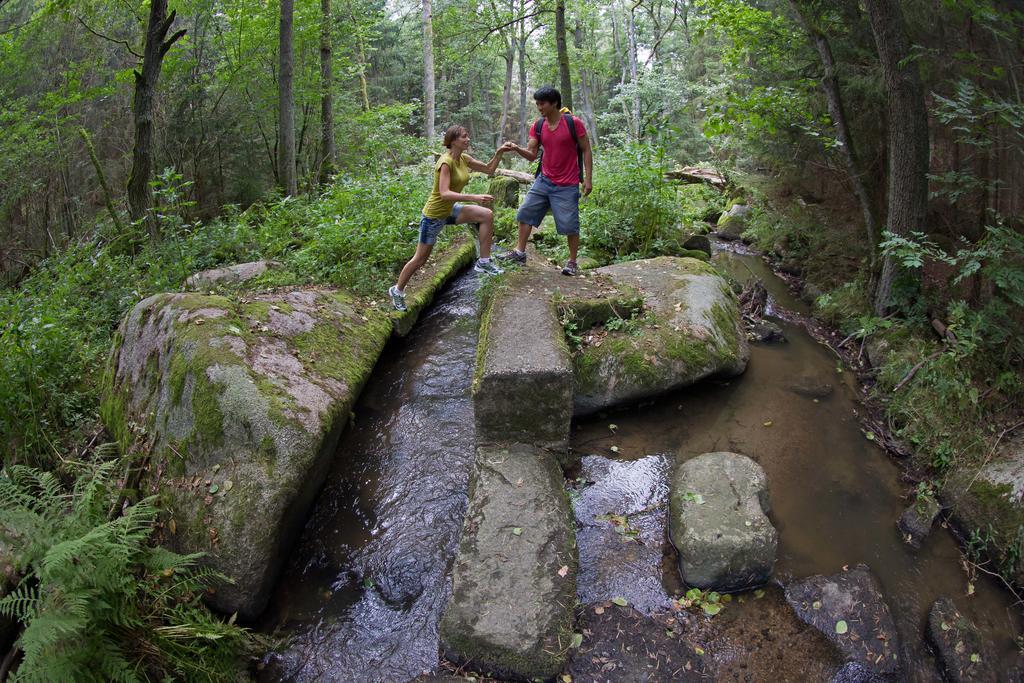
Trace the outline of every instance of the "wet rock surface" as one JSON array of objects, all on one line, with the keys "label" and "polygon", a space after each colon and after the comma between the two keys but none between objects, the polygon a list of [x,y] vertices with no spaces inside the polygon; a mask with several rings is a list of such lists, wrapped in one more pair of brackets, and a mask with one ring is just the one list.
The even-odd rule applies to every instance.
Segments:
[{"label": "wet rock surface", "polygon": [[578,492],[570,491],[575,500],[573,507],[577,525],[576,539],[579,552],[579,568],[577,595],[581,603],[587,604],[621,598],[642,613],[648,615],[667,608],[671,602],[662,584],[662,563],[667,523],[668,487],[671,459],[660,454],[633,461],[617,461],[597,456],[587,456],[582,459],[580,476],[589,483]]},{"label": "wet rock surface", "polygon": [[761,320],[752,324],[748,336],[749,340],[761,343],[782,342],[786,341],[785,334],[782,328],[777,324],[768,320]]},{"label": "wet rock surface", "polygon": [[790,583],[785,590],[786,599],[799,618],[821,631],[841,652],[845,660],[861,666],[873,675],[894,678],[901,672],[901,666],[898,655],[900,648],[894,622],[876,579],[866,565],[859,565],[851,569],[829,576],[818,575]]},{"label": "wet rock surface", "polygon": [[576,588],[576,562],[572,522],[561,473],[554,456],[538,448],[522,444],[477,448],[476,472],[452,578],[452,596],[441,622],[441,648],[448,659],[476,670],[516,678],[550,678],[563,669],[567,660]]},{"label": "wet rock surface", "polygon": [[933,604],[928,617],[928,637],[936,649],[948,680],[958,683],[969,681],[976,681],[980,683],[995,682],[998,678],[992,665],[994,658],[990,648],[983,640],[976,626],[958,610],[950,598],[940,598]]},{"label": "wet rock surface", "polygon": [[449,570],[457,548],[467,500],[467,487],[475,455],[471,385],[477,338],[477,278],[469,273],[457,279],[402,345],[389,348],[378,362],[373,378],[354,408],[356,419],[342,439],[332,470],[271,602],[264,628],[288,634],[287,644],[268,658],[261,681],[406,681],[437,667],[440,617],[450,594]]},{"label": "wet rock surface", "polygon": [[771,576],[779,536],[767,516],[770,509],[766,475],[760,465],[744,455],[726,452],[705,453],[681,464],[672,478],[670,521],[672,540],[679,554],[680,571],[686,585],[721,591],[735,591],[763,584]]},{"label": "wet rock surface", "polygon": [[801,375],[791,379],[786,385],[786,389],[793,393],[806,398],[814,398],[821,399],[826,398],[834,393],[834,386],[830,383],[824,381],[817,377],[810,375]]},{"label": "wet rock surface", "polygon": [[915,548],[919,548],[930,532],[934,522],[941,511],[941,506],[933,496],[926,496],[912,503],[901,515],[897,522],[897,527],[904,541]]}]

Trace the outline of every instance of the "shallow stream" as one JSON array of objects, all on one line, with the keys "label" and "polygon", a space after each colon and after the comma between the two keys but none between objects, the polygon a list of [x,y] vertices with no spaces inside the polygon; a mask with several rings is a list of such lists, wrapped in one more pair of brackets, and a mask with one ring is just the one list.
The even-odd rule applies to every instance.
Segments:
[{"label": "shallow stream", "polygon": [[[572,451],[587,458],[580,470],[568,473],[570,489],[586,478],[614,483],[616,471],[637,473],[647,521],[639,533],[650,554],[664,556],[653,578],[635,582],[632,604],[655,610],[682,590],[667,540],[654,538],[663,532],[664,481],[672,464],[709,451],[734,451],[755,458],[767,472],[779,547],[774,579],[781,581],[841,571],[843,567],[866,563],[878,578],[898,627],[905,670],[910,681],[941,681],[934,659],[922,639],[928,610],[936,597],[947,596],[978,625],[999,655],[1001,671],[1009,671],[1016,661],[1020,618],[1008,592],[983,575],[976,577],[971,596],[959,549],[948,531],[937,527],[917,552],[902,542],[894,524],[909,501],[896,464],[864,434],[857,418],[857,385],[830,351],[816,342],[785,312],[806,313],[806,306],[791,296],[783,283],[757,257],[720,250],[714,261],[740,281],[758,276],[765,284],[788,341],[754,345],[746,374],[728,381],[709,381],[629,410],[594,417],[573,426]],[[388,347],[356,407],[354,424],[341,439],[337,461],[263,621],[262,630],[288,636],[288,645],[265,662],[263,680],[316,681],[404,681],[438,669],[438,623],[450,591],[448,574],[458,543],[475,441],[470,390],[475,360],[478,318],[475,277],[468,273],[451,284],[409,337]],[[601,556],[601,536],[581,523],[582,504],[577,509],[581,550],[580,597],[587,603],[606,589],[600,571],[591,571],[590,558]],[[758,622],[757,602],[731,603],[716,619],[724,632],[734,620]],[[598,487],[572,493],[578,501],[599,500]],[[741,659],[743,644],[731,645]]]}]

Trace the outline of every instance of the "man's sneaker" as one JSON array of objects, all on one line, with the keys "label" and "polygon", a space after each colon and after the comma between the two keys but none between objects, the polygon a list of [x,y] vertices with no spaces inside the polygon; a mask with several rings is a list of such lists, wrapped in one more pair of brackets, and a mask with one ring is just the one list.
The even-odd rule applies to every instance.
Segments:
[{"label": "man's sneaker", "polygon": [[491,260],[484,262],[478,259],[475,263],[474,268],[475,272],[491,275],[497,275],[501,274],[505,271],[499,267]]},{"label": "man's sneaker", "polygon": [[563,268],[561,272],[564,275],[570,276],[574,276],[578,273],[578,269],[577,264],[575,260],[569,260]]},{"label": "man's sneaker", "polygon": [[516,250],[512,250],[504,254],[498,256],[499,259],[513,263],[525,264],[527,260],[527,256],[525,252],[520,252]]},{"label": "man's sneaker", "polygon": [[399,291],[394,285],[389,288],[388,293],[391,297],[392,303],[395,309],[403,312],[407,310],[404,292]]}]

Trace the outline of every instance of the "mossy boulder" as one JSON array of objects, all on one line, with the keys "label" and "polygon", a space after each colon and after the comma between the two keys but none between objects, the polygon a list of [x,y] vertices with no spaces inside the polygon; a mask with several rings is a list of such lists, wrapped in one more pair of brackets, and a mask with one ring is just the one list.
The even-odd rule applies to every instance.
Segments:
[{"label": "mossy boulder", "polygon": [[610,278],[617,285],[637,288],[643,294],[643,317],[630,328],[611,331],[600,342],[584,346],[574,357],[575,380],[574,413],[581,415],[651,397],[689,385],[709,376],[736,376],[744,371],[750,355],[735,296],[726,281],[708,264],[693,258],[660,257],[603,267],[593,272]]},{"label": "mossy boulder", "polygon": [[721,238],[727,240],[735,240],[740,239],[742,233],[746,230],[752,209],[749,205],[743,204],[736,204],[720,215],[717,222],[716,234]]},{"label": "mossy boulder", "polygon": [[572,519],[560,469],[553,455],[531,445],[480,447],[458,554],[454,565],[452,595],[440,624],[441,647],[447,658],[492,676],[519,680],[550,679],[566,666],[571,638],[577,567]]},{"label": "mossy boulder", "polygon": [[978,683],[994,683],[1000,679],[992,665],[997,660],[992,649],[975,624],[960,612],[950,598],[944,596],[934,602],[929,612],[927,634],[929,639],[936,649],[947,680],[957,683],[973,682]]},{"label": "mossy boulder", "polygon": [[180,553],[205,552],[207,564],[233,581],[219,587],[209,599],[213,607],[251,619],[262,611],[289,547],[326,475],[327,468],[354,402],[390,334],[392,321],[386,314],[363,307],[351,296],[338,291],[306,290],[239,298],[193,294],[159,294],[143,300],[130,311],[118,330],[104,381],[102,412],[105,423],[124,448],[139,440],[150,452],[149,478],[143,486],[161,497],[165,544]]},{"label": "mossy boulder", "polygon": [[185,289],[194,290],[208,288],[215,285],[239,283],[253,279],[265,273],[272,268],[278,268],[281,264],[275,261],[265,260],[231,265],[198,272],[187,278],[184,284]]},{"label": "mossy boulder", "polygon": [[518,207],[519,201],[519,187],[520,183],[514,178],[500,175],[493,177],[490,181],[487,192],[494,197],[494,208],[509,207]]},{"label": "mossy boulder", "polygon": [[1016,585],[1024,585],[1024,520],[1024,436],[1017,436],[1001,447],[993,459],[981,468],[969,466],[950,475],[940,493],[940,499],[943,506],[950,509],[952,522],[968,537],[975,535],[985,540],[984,551],[993,561],[993,568]]}]

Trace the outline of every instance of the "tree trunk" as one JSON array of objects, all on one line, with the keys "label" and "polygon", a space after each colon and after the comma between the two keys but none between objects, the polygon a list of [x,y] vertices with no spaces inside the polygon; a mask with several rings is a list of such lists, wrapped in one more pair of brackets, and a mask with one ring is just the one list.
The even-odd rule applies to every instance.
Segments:
[{"label": "tree trunk", "polygon": [[511,105],[511,88],[514,69],[515,53],[515,41],[510,39],[507,43],[504,57],[506,65],[505,76],[502,100],[502,107],[499,126],[496,135],[496,140],[495,145],[500,146],[505,136],[509,113]]},{"label": "tree trunk", "polygon": [[135,70],[135,89],[133,101],[133,110],[135,133],[132,168],[127,187],[130,217],[134,221],[145,220],[151,239],[154,243],[160,241],[159,224],[149,213],[153,199],[150,181],[153,170],[153,115],[162,60],[172,45],[185,34],[185,30],[178,31],[169,38],[165,38],[177,15],[174,11],[167,13],[167,0],[151,0],[143,59],[141,70]]},{"label": "tree trunk", "polygon": [[294,0],[280,0],[279,76],[279,143],[278,156],[279,174],[282,188],[287,196],[298,195],[296,169],[296,147],[294,123],[293,66],[293,24]]},{"label": "tree trunk", "polygon": [[627,56],[631,83],[634,91],[632,104],[631,117],[632,138],[639,141],[640,135],[640,94],[638,84],[637,43],[636,37],[635,8],[631,8],[628,12],[627,21],[627,37],[628,41]]},{"label": "tree trunk", "polygon": [[357,32],[357,39],[359,75],[361,92],[363,104],[363,110],[368,112],[370,109],[367,78],[366,77],[367,63],[364,39],[363,34],[352,8],[351,0],[349,0],[347,6],[349,17],[353,26]]},{"label": "tree trunk", "polygon": [[424,99],[424,124],[425,137],[430,145],[434,145],[435,130],[434,126],[435,108],[434,56],[433,51],[432,7],[431,0],[422,0],[422,8],[424,71],[423,81]]},{"label": "tree trunk", "polygon": [[569,109],[573,108],[572,92],[569,67],[569,60],[566,37],[565,6],[565,0],[556,0],[556,40],[559,66],[560,84],[562,104]]},{"label": "tree trunk", "polygon": [[519,23],[518,50],[519,78],[519,145],[526,145],[528,141],[528,133],[531,117],[527,109],[526,47],[527,37],[525,26],[526,19],[522,18]]},{"label": "tree trunk", "polygon": [[[864,0],[884,75],[887,100],[888,150],[887,230],[897,236],[905,236],[914,230],[924,231],[927,207],[927,173],[929,166],[928,124],[921,81],[917,62],[910,59],[910,46],[902,14],[896,0]],[[891,288],[896,275],[897,265],[890,254],[883,258],[882,270],[874,296],[875,313],[882,316],[890,306]]]},{"label": "tree trunk", "polygon": [[824,69],[822,87],[825,94],[829,114],[835,126],[837,138],[841,144],[841,150],[854,191],[862,210],[870,256],[869,271],[873,279],[875,273],[877,257],[876,251],[880,230],[870,190],[853,141],[846,116],[831,48],[827,38],[816,26],[815,18],[809,15],[808,10],[797,0],[789,0],[792,6],[800,18],[806,31],[816,47]]},{"label": "tree trunk", "polygon": [[[597,137],[596,123],[593,108],[593,104],[589,85],[591,81],[587,69],[581,65],[579,78],[580,86],[580,93],[581,115],[587,128],[592,146],[596,143]],[[574,44],[578,55],[582,54],[584,46],[582,21],[577,20],[574,32]]]},{"label": "tree trunk", "polygon": [[321,146],[320,183],[326,183],[335,171],[336,159],[333,113],[333,94],[332,53],[333,49],[332,32],[333,19],[331,5],[331,0],[321,0],[322,19],[320,52],[321,66]]}]

